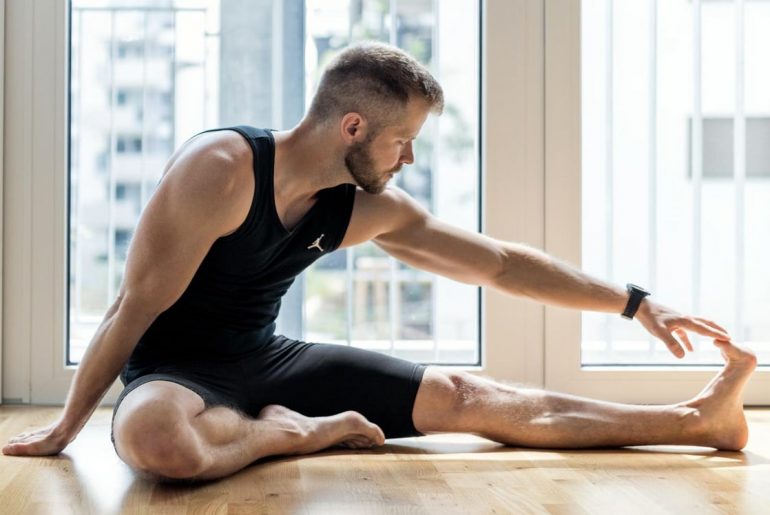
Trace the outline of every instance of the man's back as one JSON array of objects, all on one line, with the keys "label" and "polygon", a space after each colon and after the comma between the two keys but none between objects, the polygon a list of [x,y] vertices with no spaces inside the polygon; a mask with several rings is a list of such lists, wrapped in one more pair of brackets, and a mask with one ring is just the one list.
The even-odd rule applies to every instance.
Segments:
[{"label": "man's back", "polygon": [[[216,239],[211,245],[181,296],[158,316],[140,341],[128,366],[129,370],[162,360],[172,360],[180,354],[216,352],[223,355],[245,351],[244,346],[260,344],[272,335],[281,299],[297,275],[320,257],[336,249],[344,237],[353,207],[355,185],[345,184],[320,191],[316,203],[290,231],[284,227],[276,211],[273,183],[274,159],[274,139],[269,131],[246,126],[232,127],[249,145],[253,153],[252,166],[255,186],[248,212],[237,229]],[[210,209],[221,209],[225,206],[211,206]]]}]

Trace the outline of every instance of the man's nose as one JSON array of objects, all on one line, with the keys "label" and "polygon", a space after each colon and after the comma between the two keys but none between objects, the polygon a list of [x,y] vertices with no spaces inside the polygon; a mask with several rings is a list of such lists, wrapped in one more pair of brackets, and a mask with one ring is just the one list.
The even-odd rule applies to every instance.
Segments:
[{"label": "man's nose", "polygon": [[414,158],[411,141],[405,148],[405,150],[400,159],[400,162],[406,164],[411,164],[414,162]]}]

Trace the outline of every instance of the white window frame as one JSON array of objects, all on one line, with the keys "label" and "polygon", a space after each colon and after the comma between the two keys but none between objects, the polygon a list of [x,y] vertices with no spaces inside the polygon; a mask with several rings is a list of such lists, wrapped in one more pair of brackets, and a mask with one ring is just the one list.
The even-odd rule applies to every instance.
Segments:
[{"label": "white window frame", "polygon": [[[12,403],[62,404],[76,368],[65,365],[67,256],[67,90],[67,3],[59,0],[33,0],[8,3],[5,101],[8,126],[14,129],[6,132],[5,272],[7,297],[15,301],[5,306],[3,398]],[[542,249],[544,244],[543,168],[544,162],[543,101],[543,4],[538,0],[518,0],[511,2],[482,1],[482,187],[483,225],[486,233],[501,239],[523,242]],[[543,386],[544,307],[490,291],[482,292],[482,366],[462,369],[504,380]],[[101,403],[113,403],[121,388],[117,380]]]},{"label": "white window frame", "polygon": [[[4,270],[6,295],[16,300],[6,305],[3,350],[5,357],[3,398],[8,403],[56,404],[63,402],[74,372],[74,368],[65,366],[67,255],[66,149],[67,73],[66,48],[68,4],[54,0],[35,0],[28,2],[8,2],[6,8],[5,110],[10,130],[5,132],[6,164],[6,194],[4,243],[7,251]],[[113,400],[120,389],[113,385],[108,400]]]},{"label": "white window frame", "polygon": [[[580,51],[581,15],[580,2],[569,0],[547,0],[545,18],[545,184],[546,252],[579,266],[581,261],[581,86]],[[548,306],[545,311],[545,384],[547,388],[612,401],[642,403],[671,403],[681,401],[698,393],[714,375],[718,368],[711,366],[679,368],[662,366],[656,367],[582,367],[581,362],[581,315],[577,312]],[[770,405],[770,370],[764,367],[758,370],[745,389],[745,402],[749,405]]]},{"label": "white window frame", "polygon": [[[4,178],[3,141],[4,114],[2,102],[0,102],[0,404],[2,404],[3,380],[3,353],[2,351],[4,342],[3,323],[3,222],[4,218],[3,189]],[[0,2],[0,57],[4,62],[5,20],[5,1]],[[0,65],[0,98],[4,98],[4,67]]]}]

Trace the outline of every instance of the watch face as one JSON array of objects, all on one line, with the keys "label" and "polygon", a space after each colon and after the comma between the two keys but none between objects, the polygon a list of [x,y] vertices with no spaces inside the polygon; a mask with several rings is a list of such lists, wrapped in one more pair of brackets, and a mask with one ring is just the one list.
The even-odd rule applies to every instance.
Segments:
[{"label": "watch face", "polygon": [[650,292],[649,292],[642,288],[638,286],[631,283],[627,283],[627,291],[632,292],[636,292],[640,294],[646,295],[650,295]]}]

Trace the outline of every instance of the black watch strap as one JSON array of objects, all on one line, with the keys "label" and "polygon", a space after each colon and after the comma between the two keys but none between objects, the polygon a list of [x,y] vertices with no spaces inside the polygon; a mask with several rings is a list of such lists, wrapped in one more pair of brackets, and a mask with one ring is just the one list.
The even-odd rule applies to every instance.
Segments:
[{"label": "black watch strap", "polygon": [[651,293],[638,286],[630,283],[627,283],[626,287],[629,294],[629,298],[626,306],[621,316],[630,320],[634,317],[643,299]]}]

